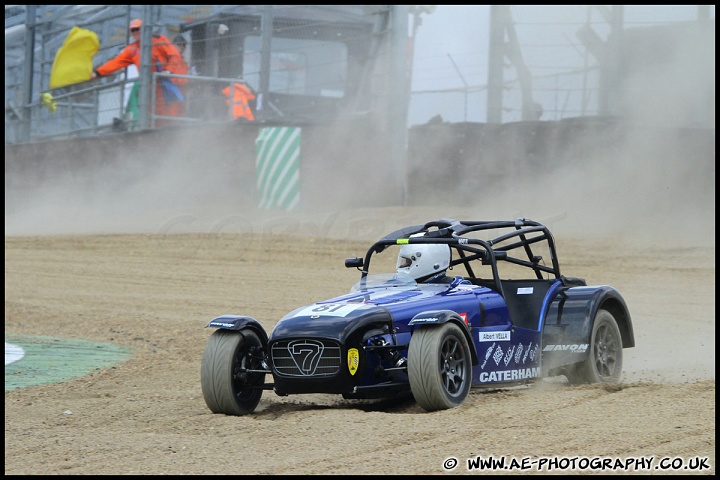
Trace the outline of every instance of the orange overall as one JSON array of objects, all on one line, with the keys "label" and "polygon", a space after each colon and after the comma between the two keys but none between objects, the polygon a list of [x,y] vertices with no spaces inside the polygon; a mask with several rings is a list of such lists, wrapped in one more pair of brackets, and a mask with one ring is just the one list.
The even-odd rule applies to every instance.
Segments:
[{"label": "orange overall", "polygon": [[[151,54],[153,70],[185,75],[189,72],[187,64],[177,49],[165,35],[153,33]],[[94,70],[100,76],[105,76],[133,64],[140,70],[140,42],[136,41],[129,44],[115,57]],[[160,81],[156,86],[155,107],[155,114],[161,116],[185,116],[185,103],[180,101],[169,103],[165,101]],[[187,79],[172,78],[172,82],[182,88],[187,83]]]},{"label": "orange overall", "polygon": [[254,116],[251,108],[249,102],[256,98],[252,91],[245,85],[236,81],[233,85],[233,91],[231,96],[230,86],[223,88],[222,93],[227,97],[226,104],[232,108],[233,119],[243,118],[249,121],[254,121]]}]

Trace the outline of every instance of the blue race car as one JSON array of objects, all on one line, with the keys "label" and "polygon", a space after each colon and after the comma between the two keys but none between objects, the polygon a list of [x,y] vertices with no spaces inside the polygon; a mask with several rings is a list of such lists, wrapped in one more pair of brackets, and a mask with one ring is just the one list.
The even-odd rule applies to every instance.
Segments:
[{"label": "blue race car", "polygon": [[269,335],[258,320],[248,316],[226,315],[213,319],[206,326],[216,329],[209,338],[202,357],[201,386],[206,404],[213,413],[244,415],[255,411],[264,390],[272,390],[279,396],[314,393],[338,394],[347,399],[378,399],[410,394],[426,412],[452,408],[463,403],[472,387],[519,385],[550,376],[565,375],[570,383],[618,382],[622,371],[623,349],[635,346],[631,317],[622,295],[610,285],[588,286],[584,279],[562,276],[552,235],[545,225],[526,219],[503,221],[464,221],[442,219],[393,231],[370,246],[364,258],[347,258],[344,265],[360,270],[360,280],[344,295],[303,306],[283,315]]}]

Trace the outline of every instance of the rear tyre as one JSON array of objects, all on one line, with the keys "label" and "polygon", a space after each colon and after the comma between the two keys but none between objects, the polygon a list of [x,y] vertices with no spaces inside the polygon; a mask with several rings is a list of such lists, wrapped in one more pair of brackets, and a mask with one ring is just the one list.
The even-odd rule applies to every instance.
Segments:
[{"label": "rear tyre", "polygon": [[408,374],[411,390],[417,404],[427,411],[433,411],[453,408],[463,403],[470,391],[472,371],[470,350],[466,338],[458,326],[450,323],[437,326],[421,328],[412,335],[408,351]]},{"label": "rear tyre", "polygon": [[239,331],[217,330],[209,337],[203,354],[201,366],[201,387],[206,404],[212,412],[240,416],[253,412],[257,406],[263,393],[262,386],[265,380],[265,373],[248,373],[246,369],[261,369],[261,356],[259,351],[264,347],[260,338],[255,332],[249,329],[244,329]]},{"label": "rear tyre", "polygon": [[590,350],[586,359],[582,362],[572,365],[566,370],[565,374],[571,384],[596,383],[618,383],[622,372],[623,349],[621,335],[615,318],[609,311],[601,309],[597,312],[593,326],[590,345]]}]

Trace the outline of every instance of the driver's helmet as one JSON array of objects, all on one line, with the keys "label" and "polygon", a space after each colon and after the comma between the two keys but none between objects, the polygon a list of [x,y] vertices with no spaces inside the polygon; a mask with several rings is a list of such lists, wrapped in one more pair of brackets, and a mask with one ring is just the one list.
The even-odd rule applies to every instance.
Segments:
[{"label": "driver's helmet", "polygon": [[398,257],[397,264],[397,273],[405,273],[413,277],[416,281],[421,282],[443,273],[449,268],[451,255],[449,246],[446,244],[406,244],[401,247]]}]

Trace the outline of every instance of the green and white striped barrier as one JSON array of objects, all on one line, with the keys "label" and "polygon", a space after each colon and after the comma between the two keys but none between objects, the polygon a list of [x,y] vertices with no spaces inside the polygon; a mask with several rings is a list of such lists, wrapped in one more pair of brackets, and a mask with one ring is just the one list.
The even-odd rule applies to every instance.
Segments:
[{"label": "green and white striped barrier", "polygon": [[260,200],[259,207],[264,209],[279,208],[289,211],[297,209],[300,203],[300,151],[301,129],[297,127],[266,127],[260,129],[256,142],[256,175],[257,187],[260,193]]}]

